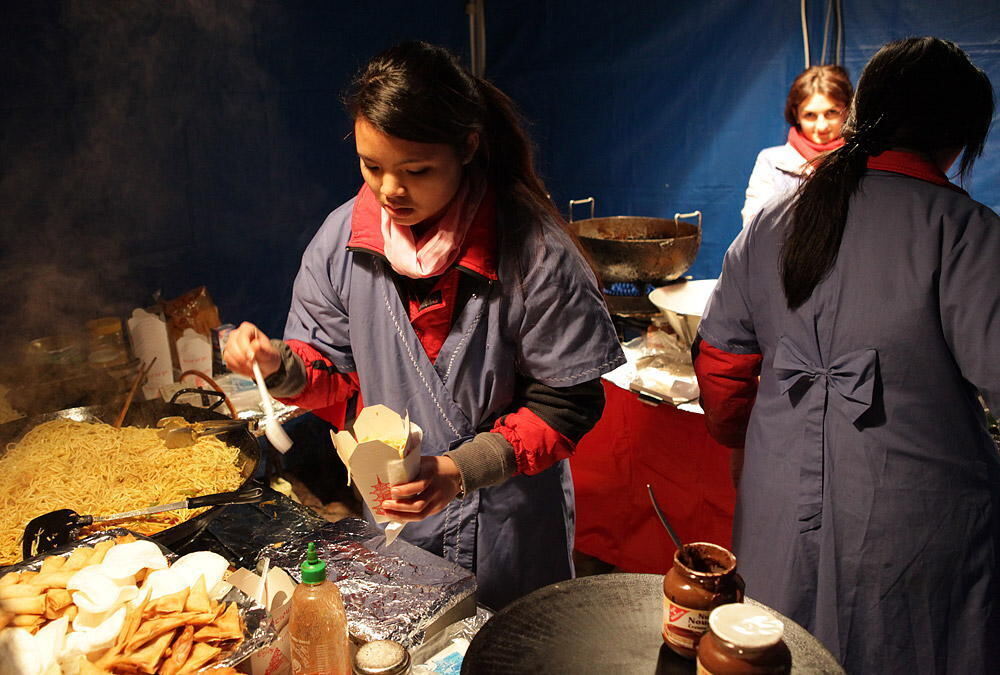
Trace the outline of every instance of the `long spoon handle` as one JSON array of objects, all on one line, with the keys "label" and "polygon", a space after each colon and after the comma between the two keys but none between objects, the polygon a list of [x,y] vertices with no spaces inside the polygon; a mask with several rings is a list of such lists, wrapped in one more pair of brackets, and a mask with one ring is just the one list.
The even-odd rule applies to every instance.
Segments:
[{"label": "long spoon handle", "polygon": [[680,539],[669,523],[664,513],[658,503],[651,485],[647,483],[647,488],[652,505],[657,516],[678,550],[682,548],[682,543]]}]

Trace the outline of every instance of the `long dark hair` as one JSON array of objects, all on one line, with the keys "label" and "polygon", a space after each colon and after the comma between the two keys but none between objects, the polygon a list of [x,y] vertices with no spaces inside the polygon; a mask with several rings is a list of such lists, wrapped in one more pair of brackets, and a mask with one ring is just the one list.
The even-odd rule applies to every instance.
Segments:
[{"label": "long dark hair", "polygon": [[836,262],[846,222],[849,204],[865,171],[867,159],[893,147],[917,151],[931,157],[950,150],[963,151],[959,172],[964,179],[982,151],[992,118],[994,105],[991,83],[985,73],[970,62],[966,54],[954,43],[931,37],[898,40],[882,47],[864,68],[844,129],[845,145],[826,156],[809,179],[800,188],[793,205],[792,224],[786,237],[781,258],[783,285],[788,306],[792,309],[802,306]]},{"label": "long dark hair", "polygon": [[425,42],[404,42],[388,49],[372,59],[355,77],[344,96],[344,103],[352,119],[363,118],[382,133],[415,142],[449,144],[463,156],[469,134],[477,131],[481,142],[469,166],[483,172],[496,191],[499,210],[515,217],[509,219],[515,226],[526,215],[561,222],[561,218],[534,167],[534,150],[517,107],[511,99],[492,84],[469,73],[448,50]]},{"label": "long dark hair", "polygon": [[798,127],[798,109],[803,102],[814,94],[820,94],[847,109],[852,101],[853,90],[848,73],[844,68],[838,65],[827,64],[810,67],[796,77],[791,86],[785,103],[784,116],[790,126]]}]

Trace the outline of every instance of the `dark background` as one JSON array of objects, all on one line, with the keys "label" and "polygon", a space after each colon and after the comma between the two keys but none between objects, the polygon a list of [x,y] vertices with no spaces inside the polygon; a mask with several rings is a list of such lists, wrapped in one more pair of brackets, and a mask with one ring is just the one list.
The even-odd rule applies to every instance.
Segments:
[{"label": "dark background", "polygon": [[[156,293],[170,299],[200,284],[208,287],[226,322],[252,321],[280,336],[300,254],[327,213],[355,193],[361,181],[339,96],[354,70],[378,51],[402,39],[418,38],[442,44],[468,59],[468,24],[462,0],[355,2],[279,2],[260,0],[107,0],[4,3],[0,29],[0,347],[17,349],[26,339],[77,328],[89,319],[150,304]],[[486,0],[487,76],[515,98],[532,124],[542,172],[561,211],[572,198],[596,197],[598,215],[668,216],[697,209],[704,212],[704,244],[690,273],[700,278],[717,276],[725,249],[738,232],[746,180],[759,149],[784,142],[783,102],[790,81],[804,66],[798,1],[738,0],[647,2],[592,0]],[[855,81],[863,64],[883,42],[908,35],[932,34],[957,41],[1000,86],[1000,3],[990,0],[844,0],[844,62]],[[995,129],[968,188],[974,197],[1000,211],[1000,137]],[[809,2],[813,63],[819,62],[825,1]]]}]

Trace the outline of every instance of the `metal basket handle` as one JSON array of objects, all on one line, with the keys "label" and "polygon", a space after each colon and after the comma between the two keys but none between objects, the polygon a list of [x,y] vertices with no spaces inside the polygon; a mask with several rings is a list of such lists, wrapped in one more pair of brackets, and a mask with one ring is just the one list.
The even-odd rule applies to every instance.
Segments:
[{"label": "metal basket handle", "polygon": [[[178,398],[182,395],[191,393],[200,395],[201,399],[202,407],[207,407],[208,410],[215,411],[221,405],[226,402],[226,394],[222,392],[197,388],[182,388],[174,393],[171,397],[169,403],[176,404]],[[219,399],[209,405],[209,399],[216,396]]]},{"label": "metal basket handle", "polygon": [[675,221],[679,221],[683,218],[688,218],[697,217],[697,227],[700,229],[702,225],[702,212],[697,210],[689,213],[675,213],[674,218]]},{"label": "metal basket handle", "polygon": [[593,219],[595,214],[595,207],[596,203],[594,197],[590,197],[582,199],[574,200],[569,200],[568,222],[574,222],[573,213],[573,208],[575,205],[589,203],[590,205],[590,218]]}]

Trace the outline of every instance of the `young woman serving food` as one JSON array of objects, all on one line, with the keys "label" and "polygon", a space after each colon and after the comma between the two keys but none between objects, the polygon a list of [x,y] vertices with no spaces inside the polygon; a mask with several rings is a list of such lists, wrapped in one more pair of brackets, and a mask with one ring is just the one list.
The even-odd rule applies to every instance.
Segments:
[{"label": "young woman serving food", "polygon": [[364,184],[354,198],[331,213],[305,252],[295,284],[283,341],[271,340],[253,325],[244,323],[229,339],[224,357],[231,370],[248,375],[256,359],[272,391],[287,402],[310,409],[340,407],[333,424],[342,425],[347,402],[357,396],[364,405],[381,404],[408,415],[424,429],[422,468],[416,482],[396,486],[383,506],[393,518],[410,523],[400,536],[476,572],[480,600],[496,609],[538,587],[571,577],[574,511],[567,457],[603,412],[601,376],[625,361],[593,274],[567,234],[532,164],[531,147],[510,99],[491,84],[466,72],[446,50],[424,43],[404,43],[377,56],[357,75],[346,97]]}]

